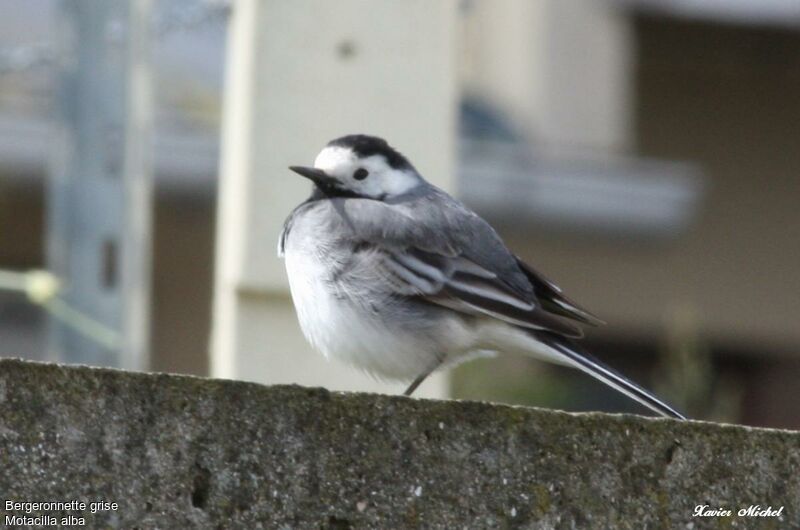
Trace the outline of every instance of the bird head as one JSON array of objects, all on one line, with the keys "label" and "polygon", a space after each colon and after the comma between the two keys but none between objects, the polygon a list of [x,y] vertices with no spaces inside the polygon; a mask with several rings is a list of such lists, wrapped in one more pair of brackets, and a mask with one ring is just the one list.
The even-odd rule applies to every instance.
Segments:
[{"label": "bird head", "polygon": [[289,169],[311,180],[323,195],[331,197],[354,197],[383,200],[407,193],[424,182],[415,169],[403,155],[394,149],[382,138],[364,135],[349,135],[330,141],[316,157],[313,167],[291,166]]}]

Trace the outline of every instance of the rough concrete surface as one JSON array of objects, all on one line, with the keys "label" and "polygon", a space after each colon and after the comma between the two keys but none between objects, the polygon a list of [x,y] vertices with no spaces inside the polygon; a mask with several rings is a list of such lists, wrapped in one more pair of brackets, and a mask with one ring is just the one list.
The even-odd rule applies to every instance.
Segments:
[{"label": "rough concrete surface", "polygon": [[[800,433],[607,414],[577,414],[467,402],[430,401],[284,386],[267,387],[249,383],[0,360],[0,524],[9,516],[26,516],[24,506],[9,511],[7,502],[86,502],[85,511],[38,512],[59,518],[79,515],[88,528],[308,528],[312,529],[405,528],[800,528]],[[782,510],[777,517],[738,516],[736,512],[753,504]],[[696,505],[733,510],[731,517],[692,517]],[[118,503],[116,509],[103,506],[92,515],[89,502]]]}]

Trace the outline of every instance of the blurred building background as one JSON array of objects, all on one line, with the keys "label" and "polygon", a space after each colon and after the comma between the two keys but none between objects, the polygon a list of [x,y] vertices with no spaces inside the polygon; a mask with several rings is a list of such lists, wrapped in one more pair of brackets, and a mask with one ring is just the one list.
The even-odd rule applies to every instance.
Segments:
[{"label": "blurred building background", "polygon": [[[310,162],[326,139],[363,124],[388,139],[442,182],[497,226],[509,245],[609,324],[588,334],[585,347],[698,417],[780,427],[800,427],[800,163],[800,10],[792,0],[649,1],[645,0],[465,0],[426,14],[425,2],[384,2],[376,9],[343,9],[320,16],[325,2],[295,2],[279,11],[286,35],[270,25],[271,38],[237,39],[233,31],[267,31],[242,17],[243,10],[269,25],[269,3],[182,0],[152,5],[152,163],[154,179],[153,257],[147,367],[152,370],[230,376],[270,382],[323,382],[334,388],[367,388],[313,356],[298,336],[274,251],[274,228],[306,191],[299,183],[283,184],[288,175],[254,173],[248,177],[268,184],[254,190],[272,197],[260,215],[255,263],[259,264],[242,285],[229,286],[232,306],[220,307],[220,274],[216,279],[218,303],[214,308],[215,264],[223,263],[233,247],[216,238],[248,227],[217,228],[217,189],[239,185],[227,179],[233,163],[231,106],[254,103],[262,132],[264,168]],[[0,1],[0,269],[22,271],[47,267],[46,182],[54,161],[53,117],[59,115],[65,1]],[[579,374],[517,358],[503,357],[467,363],[439,382],[435,394],[552,406],[568,409],[637,410],[621,397]],[[42,359],[48,351],[47,313],[16,291],[0,291],[0,355]],[[305,138],[280,121],[296,115],[268,105],[282,90],[292,98],[354,105],[353,99],[380,103],[384,93],[409,100],[380,116],[407,115],[376,130],[370,121],[329,112]],[[327,33],[316,36],[319,47],[297,40],[297,29],[310,19],[324,19]],[[408,68],[408,92],[365,74]],[[233,322],[222,335],[226,348],[211,355],[212,315]],[[250,67],[264,79],[242,88],[242,49],[255,55]],[[415,107],[434,123],[450,123],[451,132],[421,133]],[[329,76],[312,91],[299,84],[311,71]],[[420,32],[418,49],[401,37],[413,28]],[[395,22],[372,32],[371,16]],[[234,104],[223,87],[243,89]],[[220,162],[220,145],[228,146],[228,165]],[[228,122],[221,140],[224,97]],[[417,64],[402,57],[427,57]],[[280,362],[279,376],[269,373]]]}]

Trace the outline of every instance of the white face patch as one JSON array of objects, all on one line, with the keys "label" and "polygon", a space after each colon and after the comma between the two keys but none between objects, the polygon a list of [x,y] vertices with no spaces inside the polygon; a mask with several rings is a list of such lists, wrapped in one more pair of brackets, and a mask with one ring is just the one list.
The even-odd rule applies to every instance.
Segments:
[{"label": "white face patch", "polygon": [[[336,178],[341,182],[343,187],[364,196],[376,198],[389,197],[404,194],[423,182],[414,170],[392,168],[382,155],[374,155],[364,158],[360,158],[349,147],[331,146],[323,149],[315,159],[314,167],[325,171],[328,175]],[[362,179],[355,179],[356,170],[367,170],[367,176]]]},{"label": "white face patch", "polygon": [[322,170],[332,176],[338,168],[342,168],[349,167],[357,163],[356,155],[349,149],[341,147],[326,147],[319,153],[314,162],[314,167]]}]

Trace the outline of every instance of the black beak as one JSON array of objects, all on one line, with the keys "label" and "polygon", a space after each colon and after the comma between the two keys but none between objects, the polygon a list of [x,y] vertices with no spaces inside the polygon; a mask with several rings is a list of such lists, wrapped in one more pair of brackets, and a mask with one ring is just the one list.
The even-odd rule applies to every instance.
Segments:
[{"label": "black beak", "polygon": [[339,180],[326,174],[325,172],[317,168],[300,166],[290,166],[289,169],[298,174],[309,179],[323,189],[329,189],[341,184]]}]

